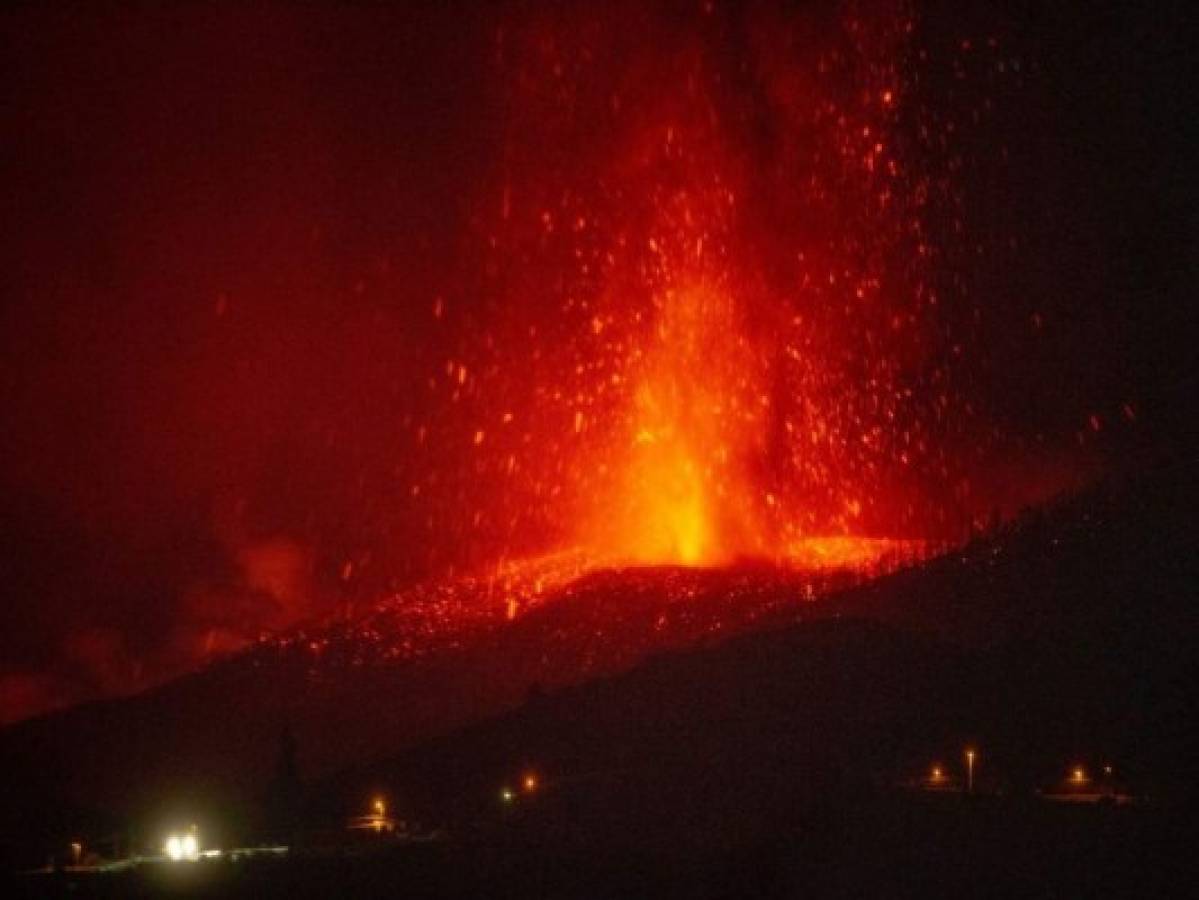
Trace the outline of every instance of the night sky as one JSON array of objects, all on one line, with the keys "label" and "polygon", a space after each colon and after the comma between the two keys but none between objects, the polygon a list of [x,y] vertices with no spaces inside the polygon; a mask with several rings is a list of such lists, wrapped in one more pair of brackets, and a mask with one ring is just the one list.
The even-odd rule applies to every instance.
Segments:
[{"label": "night sky", "polygon": [[[954,209],[927,213],[939,255],[920,275],[948,298],[914,343],[926,356],[944,352],[954,397],[976,425],[937,432],[946,443],[896,494],[923,498],[946,456],[973,486],[976,508],[1035,500],[1106,470],[1151,464],[1193,452],[1199,211],[1194,27],[1184,3],[1149,4],[819,3],[650,5],[426,4],[415,10],[364,5],[19,5],[0,12],[5,220],[0,343],[0,516],[0,720],[151,684],[273,629],[333,613],[415,580],[540,547],[562,528],[540,488],[504,490],[471,448],[496,442],[478,420],[524,391],[525,350],[573,347],[562,298],[591,288],[561,284],[571,270],[554,248],[498,221],[542,222],[538,194],[563,195],[636,233],[639,212],[622,213],[593,184],[617,183],[632,198],[644,183],[620,168],[674,90],[671,58],[702,57],[722,123],[717,159],[753,190],[729,253],[743,261],[756,244],[764,293],[794,273],[794,247],[777,236],[803,217],[774,193],[781,121],[771,118],[763,21],[795,26],[788,73],[814,68],[825,29],[847,13],[913,24],[898,62],[912,110],[892,122],[913,166],[940,178]],[[870,529],[910,530],[936,499],[865,513]],[[598,117],[616,83],[638,99],[615,132]],[[921,123],[956,121],[945,144],[919,141]],[[429,388],[434,378],[462,384],[462,399]],[[541,87],[551,74],[572,91],[568,102]]]}]

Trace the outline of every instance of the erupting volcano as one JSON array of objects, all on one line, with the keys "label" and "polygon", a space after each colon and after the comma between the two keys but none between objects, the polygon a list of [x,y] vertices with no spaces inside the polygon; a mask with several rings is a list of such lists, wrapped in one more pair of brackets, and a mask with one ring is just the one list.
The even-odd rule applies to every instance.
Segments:
[{"label": "erupting volcano", "polygon": [[[240,45],[226,51],[230,83],[261,86],[243,100],[254,114],[226,116],[239,93],[216,81],[193,87],[198,111],[182,125],[173,119],[174,100],[138,72],[102,102],[127,104],[129,124],[98,140],[116,174],[94,182],[144,184],[125,147],[141,141],[143,109],[161,111],[163,139],[187,165],[161,166],[123,219],[106,193],[80,199],[101,223],[78,235],[80,284],[119,285],[106,330],[126,336],[129,363],[51,315],[47,341],[27,341],[29,447],[13,450],[13,477],[65,500],[28,512],[30,542],[58,508],[86,507],[79,541],[26,578],[29,596],[77,596],[64,570],[115,595],[86,617],[59,615],[45,603],[46,652],[30,653],[3,686],[16,708],[41,708],[80,694],[135,691],[274,633],[350,621],[425,595],[458,596],[457,614],[439,600],[428,624],[520,615],[549,593],[593,572],[641,567],[748,568],[811,588],[836,572],[857,579],[925,558],[1085,477],[1088,442],[1137,416],[1134,402],[1120,395],[1108,410],[1071,398],[1068,416],[1011,409],[1010,349],[1046,328],[1036,295],[995,290],[993,271],[1017,271],[1022,246],[999,195],[1011,136],[995,123],[1020,103],[1029,65],[998,21],[946,25],[905,0],[838,3],[484,4],[467,14],[350,12],[331,20],[275,11],[231,23],[231,32],[315,29],[278,71]],[[115,447],[105,478],[89,478],[62,447]],[[85,262],[94,234],[111,235],[113,270]],[[226,44],[213,30],[182,49],[205,61]],[[41,394],[72,379],[116,400]],[[96,410],[68,435],[60,405]],[[60,264],[57,231],[48,228],[41,260]],[[329,82],[293,83],[308,68],[342,73]],[[156,298],[174,296],[187,315],[165,316]],[[76,79],[89,84],[95,60],[81,55]],[[30,264],[29,297],[44,288],[45,275]],[[50,215],[32,193],[25,216]],[[52,289],[74,297],[68,275]]]},{"label": "erupting volcano", "polygon": [[0,881],[29,893],[392,896],[417,888],[435,896],[792,896],[893,893],[907,883],[958,898],[982,884],[1065,895],[1081,884],[1148,896],[1180,881],[1162,864],[1199,777],[1178,725],[1194,677],[1196,303],[1199,211],[1190,11],[1185,3],[1015,4],[984,0],[442,0],[436,3],[15,4],[2,12],[6,253],[0,289],[0,766],[14,785],[0,818]]},{"label": "erupting volcano", "polygon": [[701,10],[681,27],[673,14],[636,5],[509,14],[490,36],[491,105],[502,112],[497,160],[474,194],[458,281],[435,295],[424,391],[402,419],[413,446],[401,449],[395,474],[408,480],[404,504],[425,514],[423,545],[437,564],[425,585],[371,597],[354,631],[372,658],[408,659],[470,644],[480,633],[576,593],[570,585],[599,571],[661,567],[662,630],[674,605],[713,590],[673,567],[752,569],[757,588],[732,590],[743,610],[710,603],[667,637],[622,638],[627,648],[685,643],[686,634],[745,627],[789,594],[796,601],[924,558],[963,537],[981,510],[970,494],[970,473],[997,440],[955,383],[966,349],[957,330],[973,315],[966,292],[941,269],[941,243],[963,240],[950,127],[927,109],[913,47],[917,21],[906,3],[883,3],[794,13]]}]

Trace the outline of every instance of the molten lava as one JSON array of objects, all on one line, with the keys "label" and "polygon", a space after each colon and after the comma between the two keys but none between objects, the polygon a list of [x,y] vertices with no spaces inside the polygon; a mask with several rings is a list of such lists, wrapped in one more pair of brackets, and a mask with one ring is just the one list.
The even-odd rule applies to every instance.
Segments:
[{"label": "molten lava", "polygon": [[700,284],[667,290],[661,298],[651,344],[641,358],[628,410],[625,456],[616,460],[617,488],[610,504],[598,503],[597,516],[606,516],[598,542],[616,557],[648,563],[719,564],[756,549],[750,535],[753,523],[741,516],[737,502],[752,492],[742,463],[761,420],[751,408],[753,391],[731,299],[720,290]]},{"label": "molten lava", "polygon": [[[499,123],[496,167],[471,196],[472,230],[462,249],[460,278],[429,304],[440,348],[454,348],[430,363],[427,391],[404,422],[414,442],[397,467],[407,500],[426,531],[427,569],[498,579],[509,568],[564,558],[575,575],[610,565],[725,566],[753,560],[800,570],[874,572],[962,538],[980,513],[969,484],[992,434],[958,384],[957,371],[969,348],[961,325],[978,317],[952,274],[940,267],[945,243],[959,240],[956,125],[922,106],[915,15],[903,0],[879,0],[796,9],[764,4],[747,9],[706,5],[688,15],[634,3],[510,11],[495,32],[491,100]],[[515,592],[508,616],[528,606]]]}]

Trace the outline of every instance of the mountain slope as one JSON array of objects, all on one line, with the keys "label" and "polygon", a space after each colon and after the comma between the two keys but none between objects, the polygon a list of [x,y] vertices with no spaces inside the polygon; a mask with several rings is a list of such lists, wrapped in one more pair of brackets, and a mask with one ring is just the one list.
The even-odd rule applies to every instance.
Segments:
[{"label": "mountain slope", "polygon": [[[404,771],[428,771],[428,802],[460,801],[439,784],[433,759],[486,780],[515,764],[515,748],[484,765],[481,746],[516,747],[521,741],[500,736],[528,716],[553,714],[543,746],[522,753],[565,760],[590,742],[598,756],[567,767],[573,772],[618,770],[626,757],[668,758],[679,747],[682,760],[734,759],[755,733],[808,734],[805,753],[865,755],[870,772],[919,761],[965,739],[981,738],[1014,778],[1030,779],[1046,761],[1100,753],[1124,759],[1164,789],[1193,773],[1184,723],[1190,720],[1196,637],[1193,603],[1199,564],[1192,516],[1199,493],[1193,465],[1098,489],[1032,515],[951,555],[840,592],[808,575],[752,567],[717,571],[666,569],[608,571],[567,582],[511,623],[454,630],[435,653],[389,655],[395,646],[418,646],[419,635],[386,624],[405,609],[381,608],[374,619],[277,640],[140,697],[91,705],[0,733],[0,758],[15,787],[2,824],[6,835],[37,821],[50,831],[80,817],[79,804],[102,806],[116,815],[146,815],[173,797],[244,803],[261,795],[285,723],[298,735],[301,771],[309,778],[415,747],[387,776],[405,781]],[[776,766],[774,741],[765,741],[743,763],[748,769]],[[479,720],[499,733],[454,731]],[[569,730],[574,715],[594,738]],[[511,720],[489,718],[515,708]]]}]

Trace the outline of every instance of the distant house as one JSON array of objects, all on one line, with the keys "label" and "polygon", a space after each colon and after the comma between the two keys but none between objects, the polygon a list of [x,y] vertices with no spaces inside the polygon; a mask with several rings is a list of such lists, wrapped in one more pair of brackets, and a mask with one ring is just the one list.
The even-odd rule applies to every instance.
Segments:
[{"label": "distant house", "polygon": [[906,790],[925,792],[938,794],[947,793],[959,794],[963,792],[965,785],[962,777],[958,775],[947,771],[938,766],[934,766],[930,770],[918,775],[911,776],[901,781],[899,786]]},{"label": "distant house", "polygon": [[1097,804],[1101,803],[1127,805],[1138,802],[1138,798],[1131,791],[1128,785],[1114,774],[1110,767],[1105,767],[1102,773],[1094,777],[1084,768],[1077,766],[1060,779],[1039,789],[1037,793],[1043,800],[1059,803]]},{"label": "distant house", "polygon": [[384,814],[369,814],[350,818],[346,824],[347,830],[358,833],[367,834],[393,835],[404,828],[404,823]]}]

